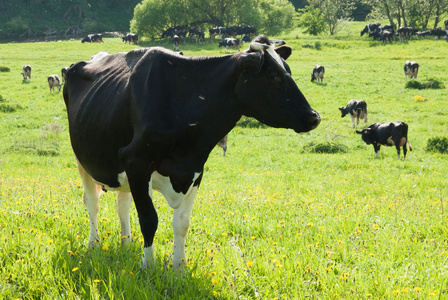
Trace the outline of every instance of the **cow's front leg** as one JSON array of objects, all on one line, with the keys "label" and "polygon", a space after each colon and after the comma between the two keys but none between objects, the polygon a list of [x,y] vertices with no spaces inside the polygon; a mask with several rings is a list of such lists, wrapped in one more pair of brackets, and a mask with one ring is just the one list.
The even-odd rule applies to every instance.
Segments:
[{"label": "cow's front leg", "polygon": [[185,196],[181,204],[178,208],[174,209],[173,220],[174,245],[173,248],[173,265],[174,269],[178,269],[182,267],[186,263],[185,248],[185,239],[189,226],[190,222],[190,218],[194,200],[196,196],[198,190],[198,186],[192,186]]},{"label": "cow's front leg", "polygon": [[399,161],[400,157],[400,145],[398,145],[400,144],[396,145],[397,153],[397,158]]},{"label": "cow's front leg", "polygon": [[117,212],[119,216],[121,227],[121,243],[126,244],[131,240],[130,217],[130,209],[132,201],[131,193],[117,191],[117,201],[116,206]]},{"label": "cow's front leg", "polygon": [[375,153],[375,157],[378,158],[379,158],[379,151],[381,146],[380,145],[375,143],[374,145],[373,143]]},{"label": "cow's front leg", "polygon": [[141,230],[144,240],[144,247],[142,261],[144,269],[155,265],[155,258],[153,248],[153,241],[158,225],[158,217],[151,198],[152,190],[151,173],[147,164],[143,161],[135,160],[125,167],[129,182],[130,187],[138,215]]},{"label": "cow's front leg", "polygon": [[93,179],[87,172],[82,165],[78,162],[78,168],[82,182],[84,191],[83,194],[83,201],[88,212],[89,216],[90,226],[89,242],[88,244],[90,248],[98,244],[99,240],[99,237],[97,221],[97,216],[99,208],[98,203],[99,196],[101,193],[101,187],[95,183]]},{"label": "cow's front leg", "polygon": [[354,129],[355,127],[355,123],[353,115],[350,113],[349,115],[352,122],[352,125]]}]

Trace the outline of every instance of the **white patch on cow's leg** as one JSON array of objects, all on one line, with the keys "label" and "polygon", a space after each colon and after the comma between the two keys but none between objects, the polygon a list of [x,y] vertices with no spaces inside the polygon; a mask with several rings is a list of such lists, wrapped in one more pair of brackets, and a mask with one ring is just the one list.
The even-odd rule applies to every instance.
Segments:
[{"label": "white patch on cow's leg", "polygon": [[116,208],[120,219],[121,229],[121,239],[122,243],[127,243],[131,240],[130,217],[130,210],[132,201],[131,194],[132,193],[117,191],[117,199]]},{"label": "white patch on cow's leg", "polygon": [[97,222],[97,214],[99,209],[98,204],[98,199],[101,192],[101,187],[95,183],[93,179],[78,161],[78,168],[83,185],[84,192],[83,195],[83,201],[87,210],[89,214],[90,226],[89,243],[89,247],[95,246],[99,239],[98,227]]},{"label": "white patch on cow's leg", "polygon": [[375,157],[378,158],[379,158],[379,151],[377,152],[375,152]]},{"label": "white patch on cow's leg", "polygon": [[147,269],[150,267],[151,267],[155,266],[156,262],[154,253],[153,249],[153,245],[152,245],[148,247],[145,247],[143,251],[142,262],[142,267]]},{"label": "white patch on cow's leg", "polygon": [[354,119],[352,115],[353,114],[349,114],[350,118],[351,119],[353,128],[355,128],[355,124]]},{"label": "white patch on cow's leg", "polygon": [[185,239],[189,226],[190,222],[190,218],[194,200],[196,196],[198,190],[197,186],[191,187],[185,196],[180,206],[174,210],[173,217],[173,231],[174,235],[173,258],[173,266],[175,270],[181,267],[186,264],[185,247]]}]

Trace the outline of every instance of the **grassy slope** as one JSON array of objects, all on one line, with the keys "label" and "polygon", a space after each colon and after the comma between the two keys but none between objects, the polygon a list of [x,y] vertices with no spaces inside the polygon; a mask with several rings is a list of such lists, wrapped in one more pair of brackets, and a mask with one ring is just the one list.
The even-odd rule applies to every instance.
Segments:
[{"label": "grassy slope", "polygon": [[[419,79],[435,77],[447,84],[446,42],[429,39],[383,46],[358,36],[362,25],[354,23],[348,31],[333,37],[312,38],[296,32],[283,37],[295,48],[289,62],[295,80],[311,104],[324,117],[320,127],[312,132],[299,135],[284,129],[244,129],[237,127],[230,133],[228,157],[223,158],[218,147],[211,153],[206,172],[195,206],[187,242],[188,271],[182,276],[172,273],[169,262],[172,244],[171,211],[158,193],[154,194],[160,221],[155,243],[159,264],[156,270],[148,271],[139,269],[142,242],[135,211],[132,215],[135,242],[128,248],[118,247],[119,233],[113,193],[106,193],[100,203],[100,232],[103,237],[102,246],[91,252],[85,248],[88,231],[88,218],[81,201],[82,189],[69,143],[62,93],[49,93],[46,78],[49,74],[59,74],[61,67],[91,56],[99,51],[120,52],[137,47],[122,44],[119,39],[106,39],[104,44],[83,45],[78,41],[0,45],[0,64],[12,68],[10,73],[0,73],[2,104],[17,108],[16,112],[0,113],[1,164],[0,227],[0,292],[8,298],[164,298],[255,298],[258,291],[263,299],[300,299],[306,296],[324,298],[410,298],[446,295],[446,261],[448,256],[446,202],[447,156],[424,152],[427,138],[447,134],[447,90],[404,90],[403,62],[412,59],[420,63]],[[397,161],[394,148],[381,148],[381,159],[374,159],[373,147],[365,145],[351,127],[349,117],[341,119],[338,108],[351,99],[364,99],[368,103],[369,123],[402,120],[410,125],[409,138],[414,149],[405,161]],[[309,141],[337,140],[350,148],[346,154],[304,154],[300,150]],[[181,45],[185,55],[222,55],[225,51],[215,45]],[[327,74],[323,86],[310,82],[310,73],[315,64],[325,65]],[[26,63],[33,66],[31,83],[22,83],[21,66]],[[428,101],[420,102],[413,99],[417,95],[425,97]],[[315,46],[319,41],[321,50],[304,47]]]}]

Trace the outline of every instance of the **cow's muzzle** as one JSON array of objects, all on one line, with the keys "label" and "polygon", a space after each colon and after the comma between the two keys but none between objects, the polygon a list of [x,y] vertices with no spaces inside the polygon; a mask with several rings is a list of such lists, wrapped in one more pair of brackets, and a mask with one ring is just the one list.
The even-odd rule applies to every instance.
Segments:
[{"label": "cow's muzzle", "polygon": [[320,116],[316,111],[312,111],[311,114],[307,115],[305,118],[305,125],[307,130],[305,131],[309,131],[314,129],[317,128],[321,121],[321,117]]}]

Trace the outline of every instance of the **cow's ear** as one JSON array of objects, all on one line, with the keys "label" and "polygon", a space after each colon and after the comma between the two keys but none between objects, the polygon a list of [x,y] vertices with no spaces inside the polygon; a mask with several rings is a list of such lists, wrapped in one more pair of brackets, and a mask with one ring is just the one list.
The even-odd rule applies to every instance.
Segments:
[{"label": "cow's ear", "polygon": [[343,111],[343,107],[339,107],[339,110]]},{"label": "cow's ear", "polygon": [[282,57],[285,61],[289,58],[292,53],[292,47],[285,45],[283,45],[274,49],[280,57]]},{"label": "cow's ear", "polygon": [[357,135],[358,134],[362,134],[362,131],[356,130]]},{"label": "cow's ear", "polygon": [[263,62],[263,56],[261,51],[256,51],[254,52],[245,52],[247,53],[242,52],[242,54],[239,58],[239,64],[242,69],[249,69],[254,70],[258,73],[260,69]]}]

